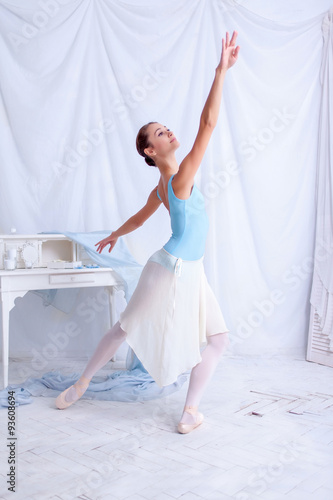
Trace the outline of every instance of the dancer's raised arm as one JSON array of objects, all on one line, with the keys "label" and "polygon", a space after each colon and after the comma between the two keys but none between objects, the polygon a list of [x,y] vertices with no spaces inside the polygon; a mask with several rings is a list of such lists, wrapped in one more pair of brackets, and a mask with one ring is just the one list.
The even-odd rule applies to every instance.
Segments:
[{"label": "dancer's raised arm", "polygon": [[240,47],[235,45],[238,33],[235,30],[230,40],[228,31],[226,34],[226,39],[222,39],[222,50],[220,60],[215,72],[215,77],[212,86],[201,115],[199,129],[193,146],[190,152],[184,159],[180,165],[178,173],[174,176],[173,183],[173,187],[177,192],[179,197],[186,198],[190,195],[194,180],[194,177],[200,165],[213,131],[216,125],[219,113],[224,80],[227,70],[233,66],[237,59]]}]

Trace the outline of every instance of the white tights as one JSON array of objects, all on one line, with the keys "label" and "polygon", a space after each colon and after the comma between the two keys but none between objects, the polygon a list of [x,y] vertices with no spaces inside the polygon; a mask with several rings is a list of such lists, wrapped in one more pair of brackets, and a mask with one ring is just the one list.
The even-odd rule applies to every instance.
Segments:
[{"label": "white tights", "polygon": [[[190,378],[188,391],[186,399],[185,406],[198,406],[202,397],[204,391],[215,370],[220,357],[229,344],[228,333],[221,333],[207,337],[207,345],[201,354],[202,360],[192,369]],[[113,357],[117,350],[126,338],[126,333],[121,328],[118,321],[101,339],[93,355],[89,361],[80,379],[86,381],[91,380],[95,373],[100,369]],[[74,386],[66,393],[66,401],[76,401],[78,397]],[[193,416],[187,413],[183,413],[181,422],[186,423],[193,423]]]},{"label": "white tights", "polygon": [[[207,345],[201,353],[202,360],[191,370],[189,385],[185,405],[186,406],[198,407],[205,389],[213,374],[217,366],[220,357],[229,345],[229,341],[228,332],[212,335],[207,337]],[[181,423],[190,424],[194,423],[194,417],[186,412],[184,412],[181,419]]]},{"label": "white tights", "polygon": [[[87,380],[91,380],[95,373],[99,370],[113,357],[117,350],[126,338],[126,333],[121,328],[118,321],[101,339],[93,355],[89,361],[82,375],[85,379],[79,379],[86,384]],[[75,401],[79,398],[75,388],[76,384],[74,385],[66,394],[65,398],[67,402]]]},{"label": "white tights", "polygon": [[103,367],[114,355],[120,346],[124,341],[126,337],[126,333],[121,329],[119,321],[102,337],[93,355],[89,361],[82,375],[87,378],[91,379],[95,373]]}]

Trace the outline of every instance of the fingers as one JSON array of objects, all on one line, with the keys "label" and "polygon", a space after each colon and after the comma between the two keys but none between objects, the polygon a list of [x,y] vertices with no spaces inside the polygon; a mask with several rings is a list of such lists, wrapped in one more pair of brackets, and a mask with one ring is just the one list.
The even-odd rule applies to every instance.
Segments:
[{"label": "fingers", "polygon": [[114,244],[113,246],[112,242],[108,242],[106,243],[101,243],[99,247],[96,250],[96,252],[101,253],[105,247],[109,244],[110,245],[109,252],[110,253],[113,248]]},{"label": "fingers", "polygon": [[104,244],[105,240],[100,240],[99,242],[94,245],[97,246],[101,246],[105,244],[105,242]]},{"label": "fingers", "polygon": [[99,242],[94,245],[99,247],[96,250],[96,252],[101,253],[105,246],[106,245],[103,241],[103,240]]},{"label": "fingers", "polygon": [[238,32],[234,30],[230,41],[229,38],[229,32],[226,32],[226,38],[225,43],[223,38],[222,40],[222,45],[223,49],[226,48],[227,48],[231,45],[235,45],[236,44],[236,40],[238,35]]},{"label": "fingers", "polygon": [[230,45],[234,45],[236,44],[236,40],[238,35],[237,31],[234,31],[232,37],[230,41]]},{"label": "fingers", "polygon": [[110,253],[113,248],[114,247],[117,240],[116,238],[116,240],[112,237],[111,236],[102,240],[95,244],[95,246],[97,246],[96,252],[101,253],[106,246],[109,245],[110,245],[109,252]]}]

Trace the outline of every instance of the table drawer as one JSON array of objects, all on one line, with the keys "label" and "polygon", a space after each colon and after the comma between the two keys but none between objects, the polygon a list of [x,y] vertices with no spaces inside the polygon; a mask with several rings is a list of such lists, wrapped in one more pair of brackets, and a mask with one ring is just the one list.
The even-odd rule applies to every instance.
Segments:
[{"label": "table drawer", "polygon": [[57,274],[51,275],[49,276],[49,280],[50,284],[57,284],[80,283],[95,283],[95,277],[94,273],[86,273],[84,274]]}]

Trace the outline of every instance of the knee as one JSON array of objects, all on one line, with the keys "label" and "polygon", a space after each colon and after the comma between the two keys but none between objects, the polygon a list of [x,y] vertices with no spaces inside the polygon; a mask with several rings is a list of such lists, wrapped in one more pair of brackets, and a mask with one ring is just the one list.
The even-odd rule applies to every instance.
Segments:
[{"label": "knee", "polygon": [[224,332],[219,335],[221,337],[220,340],[220,346],[221,354],[227,349],[230,343],[229,334],[228,332]]},{"label": "knee", "polygon": [[115,326],[116,327],[114,333],[115,338],[119,339],[119,340],[123,339],[123,340],[125,339],[127,335],[125,331],[121,328],[119,321],[118,321]]},{"label": "knee", "polygon": [[228,347],[230,343],[229,335],[227,331],[222,333],[213,335],[210,337],[208,337],[208,342],[212,344],[218,356],[221,356],[225,351]]}]

